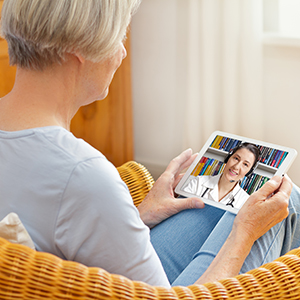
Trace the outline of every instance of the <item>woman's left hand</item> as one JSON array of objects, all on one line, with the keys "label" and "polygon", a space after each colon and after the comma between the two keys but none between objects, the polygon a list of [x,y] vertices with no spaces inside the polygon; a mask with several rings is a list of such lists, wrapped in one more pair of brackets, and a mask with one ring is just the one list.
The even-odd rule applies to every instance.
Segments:
[{"label": "woman's left hand", "polygon": [[175,198],[174,190],[183,175],[180,173],[191,164],[197,155],[197,154],[192,155],[192,150],[188,149],[172,160],[165,171],[158,179],[148,194],[138,208],[141,218],[146,225],[151,228],[158,224],[169,217],[185,209],[204,208],[204,204],[202,200],[196,197],[188,198]]}]

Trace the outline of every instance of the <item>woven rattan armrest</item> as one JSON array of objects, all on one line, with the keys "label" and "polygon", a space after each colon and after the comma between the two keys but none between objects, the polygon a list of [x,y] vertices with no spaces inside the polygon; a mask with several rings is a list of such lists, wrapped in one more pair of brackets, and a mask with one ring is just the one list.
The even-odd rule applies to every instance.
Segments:
[{"label": "woven rattan armrest", "polygon": [[135,206],[137,206],[141,203],[152,187],[154,183],[153,177],[149,172],[143,165],[138,163],[134,161],[130,161],[117,168],[122,179],[127,185],[133,199]]}]

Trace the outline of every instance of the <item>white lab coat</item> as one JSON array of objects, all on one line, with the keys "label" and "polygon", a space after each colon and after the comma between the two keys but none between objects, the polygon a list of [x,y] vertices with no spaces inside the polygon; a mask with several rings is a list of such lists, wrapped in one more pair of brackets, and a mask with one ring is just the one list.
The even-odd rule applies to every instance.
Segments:
[{"label": "white lab coat", "polygon": [[232,203],[234,207],[238,209],[242,207],[242,206],[246,201],[249,197],[249,194],[242,189],[238,183],[232,191],[228,194],[220,201],[218,201],[219,197],[218,188],[218,184],[221,174],[214,176],[190,176],[183,190],[194,195],[225,204],[226,205],[231,199],[235,199]]}]

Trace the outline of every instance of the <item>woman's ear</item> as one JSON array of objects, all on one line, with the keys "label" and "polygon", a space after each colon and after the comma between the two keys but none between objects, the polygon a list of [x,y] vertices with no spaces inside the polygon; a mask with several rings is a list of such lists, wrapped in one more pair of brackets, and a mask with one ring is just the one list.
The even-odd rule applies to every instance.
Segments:
[{"label": "woman's ear", "polygon": [[79,53],[75,52],[71,54],[81,63],[84,63],[85,62],[85,58]]}]

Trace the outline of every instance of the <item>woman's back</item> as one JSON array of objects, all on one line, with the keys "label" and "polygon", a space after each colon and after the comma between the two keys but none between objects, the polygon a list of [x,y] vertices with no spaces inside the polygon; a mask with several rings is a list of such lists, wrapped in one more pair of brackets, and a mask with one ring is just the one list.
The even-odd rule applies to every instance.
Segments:
[{"label": "woman's back", "polygon": [[[0,189],[1,193],[0,202],[1,207],[0,218],[11,212],[17,213],[34,241],[37,250],[53,253],[64,259],[77,261],[89,266],[99,266],[111,272],[125,275],[129,277],[158,284],[167,280],[149,239],[149,230],[141,220],[132,200],[126,185],[121,179],[115,167],[98,151],[83,141],[74,137],[70,132],[57,126],[39,128],[13,132],[0,131],[0,156],[2,161],[0,171]],[[124,243],[128,244],[125,248],[129,251],[124,251]]]}]

